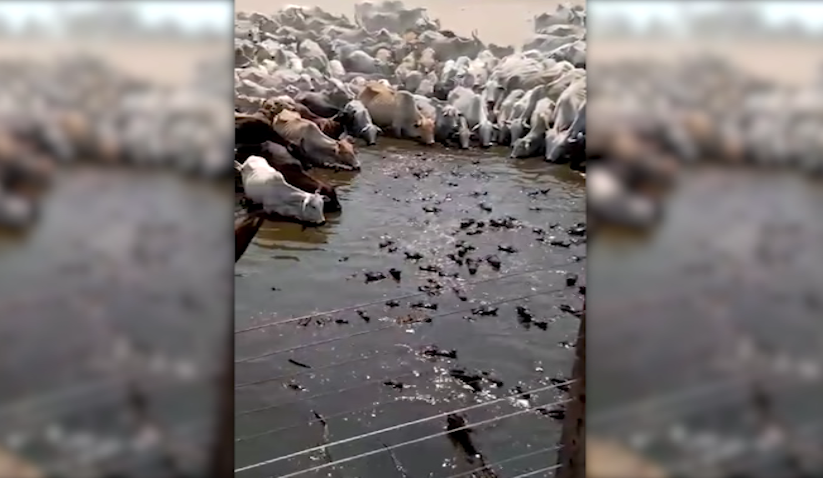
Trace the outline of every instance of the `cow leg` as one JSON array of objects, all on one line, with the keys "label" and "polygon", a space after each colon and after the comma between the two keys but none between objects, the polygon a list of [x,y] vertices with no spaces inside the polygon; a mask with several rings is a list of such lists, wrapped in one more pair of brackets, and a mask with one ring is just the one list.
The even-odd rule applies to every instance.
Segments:
[{"label": "cow leg", "polygon": [[401,125],[395,123],[392,127],[393,134],[395,138],[403,138],[404,129],[403,129]]}]

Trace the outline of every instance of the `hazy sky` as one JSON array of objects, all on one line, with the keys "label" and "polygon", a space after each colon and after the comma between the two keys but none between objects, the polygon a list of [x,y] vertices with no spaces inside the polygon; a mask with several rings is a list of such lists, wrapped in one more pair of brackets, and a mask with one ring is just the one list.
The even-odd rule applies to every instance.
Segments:
[{"label": "hazy sky", "polygon": [[33,1],[29,0],[15,1],[9,1],[3,0],[0,4],[0,17],[14,25],[21,25],[29,18],[33,17],[51,21],[57,18],[61,9],[82,9],[108,2],[116,4],[126,3],[134,5],[141,16],[148,22],[154,23],[169,19],[177,20],[184,28],[198,28],[206,25],[217,28],[231,24],[230,19],[233,15],[233,1],[214,0],[208,1],[166,1],[162,0],[121,2],[117,0],[93,1]]},{"label": "hazy sky", "polygon": [[[735,0],[721,1],[697,1],[693,0],[673,1],[631,1],[589,0],[587,4],[590,16],[595,24],[598,15],[607,15],[613,13],[625,13],[632,20],[645,24],[652,18],[657,17],[668,20],[675,20],[682,15],[685,9],[695,10],[715,8],[721,5],[727,5]],[[797,19],[808,26],[815,28],[823,27],[823,3],[808,1],[778,1],[764,1],[754,3],[762,8],[765,20],[774,24],[779,24],[793,18]]]}]

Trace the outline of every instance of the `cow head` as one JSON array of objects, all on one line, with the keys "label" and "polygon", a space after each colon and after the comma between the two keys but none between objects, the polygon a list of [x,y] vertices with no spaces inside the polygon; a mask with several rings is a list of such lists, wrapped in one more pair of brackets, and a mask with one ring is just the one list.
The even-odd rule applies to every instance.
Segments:
[{"label": "cow head", "polygon": [[510,158],[523,158],[528,157],[533,154],[534,146],[532,138],[527,136],[522,138],[518,139],[512,143],[512,149],[510,154]]},{"label": "cow head", "polygon": [[325,224],[326,220],[323,213],[325,206],[323,197],[319,194],[303,193],[302,200],[299,213],[296,217],[303,223],[311,225],[321,225]]},{"label": "cow head", "polygon": [[353,145],[347,138],[343,138],[336,142],[334,147],[335,157],[338,161],[337,166],[345,169],[356,170],[360,170],[360,163]]},{"label": "cow head", "polygon": [[486,121],[477,124],[471,131],[476,134],[479,140],[481,147],[486,148],[490,147],[492,142],[492,138],[494,131],[494,127],[491,122]]},{"label": "cow head", "polygon": [[421,115],[413,125],[416,132],[416,136],[419,138],[420,142],[426,145],[432,145],[435,141],[435,126],[434,121]]},{"label": "cow head", "polygon": [[323,183],[314,193],[323,196],[324,206],[324,212],[339,212],[342,208],[335,189],[331,185]]},{"label": "cow head", "polygon": [[590,213],[597,221],[606,225],[644,229],[654,225],[662,219],[662,201],[627,189],[617,174],[606,167],[599,166],[590,169],[587,178],[587,202]]},{"label": "cow head", "polygon": [[380,128],[370,123],[363,127],[359,133],[361,138],[366,141],[367,145],[372,146],[377,144],[377,137],[382,131]]},{"label": "cow head", "polygon": [[286,104],[277,98],[272,98],[265,100],[258,110],[258,112],[271,122],[273,121],[276,116],[286,108]]},{"label": "cow head", "polygon": [[545,160],[552,163],[558,163],[565,162],[568,151],[569,153],[568,143],[569,131],[557,132],[549,129],[545,134]]},{"label": "cow head", "polygon": [[508,127],[510,134],[510,139],[512,143],[524,137],[527,133],[528,129],[522,119],[519,118],[508,123]]}]

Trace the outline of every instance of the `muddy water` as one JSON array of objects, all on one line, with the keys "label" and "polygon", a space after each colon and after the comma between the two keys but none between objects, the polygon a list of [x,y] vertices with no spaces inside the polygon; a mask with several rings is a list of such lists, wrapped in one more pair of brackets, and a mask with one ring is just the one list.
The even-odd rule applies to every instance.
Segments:
[{"label": "muddy water", "polygon": [[[343,204],[343,213],[330,216],[326,226],[303,231],[296,225],[268,222],[235,268],[235,328],[240,331],[274,322],[284,323],[236,334],[236,437],[236,469],[320,445],[324,427],[311,421],[315,411],[326,418],[331,442],[508,395],[515,385],[530,390],[550,385],[570,371],[577,319],[557,308],[564,303],[578,309],[583,304],[577,288],[566,286],[565,271],[578,273],[583,284],[585,244],[550,245],[550,236],[569,241],[565,228],[585,219],[583,182],[563,167],[554,167],[538,160],[511,161],[501,151],[454,153],[442,150],[419,150],[387,140],[380,150],[363,151],[363,171],[357,174],[332,173],[328,177],[338,185]],[[476,446],[493,462],[555,445],[560,423],[537,412],[527,412],[479,429],[475,434]],[[411,476],[445,476],[478,467],[463,463],[445,436],[396,449],[395,456]],[[445,419],[437,419],[331,448],[330,455],[336,460],[444,430]],[[475,422],[564,399],[556,389],[533,394],[529,403],[505,401],[467,412],[468,421]],[[340,476],[400,476],[387,453],[379,453],[342,465]],[[323,464],[322,454],[315,453],[241,472],[242,477],[277,476]],[[503,262],[499,272],[483,262],[475,276],[446,257],[462,239],[477,247],[466,256],[481,259],[493,253]],[[504,383],[498,388],[484,379],[481,392],[473,392],[448,376],[448,369],[460,367],[473,371],[486,371]],[[505,465],[505,474],[514,475],[553,464],[555,455],[547,451]],[[482,234],[468,235],[474,228],[460,229],[461,219],[485,220],[514,216],[521,225],[512,229],[484,226]],[[415,352],[427,344],[457,351],[457,359],[422,357]],[[526,304],[545,328],[520,324],[514,308]],[[364,271],[387,273],[392,267],[401,271],[399,283],[391,278],[365,283]],[[500,305],[496,316],[473,316],[470,311],[482,302]],[[443,286],[442,295],[428,296],[417,289],[431,278]],[[291,318],[371,302],[376,303],[299,321]],[[410,315],[432,321],[398,325],[396,319]],[[436,304],[438,310],[410,309],[410,304],[421,301]],[[409,294],[394,309],[385,305],[387,299]],[[461,301],[451,286],[461,286],[468,301]],[[420,268],[439,265],[446,277]],[[546,242],[540,242],[534,228],[545,229]],[[422,260],[408,260],[405,252],[422,254]],[[500,245],[515,247],[515,253],[498,251]],[[304,476],[328,476],[326,469]],[[493,207],[490,213],[478,207],[481,202]]]},{"label": "muddy water", "polygon": [[[230,196],[223,196],[213,187],[191,183],[163,174],[80,168],[59,171],[54,189],[48,197],[40,224],[26,237],[1,237],[0,249],[0,446],[16,451],[62,476],[76,476],[80,462],[96,453],[108,468],[122,472],[143,470],[126,476],[164,476],[155,454],[138,453],[143,426],[153,421],[170,441],[171,449],[181,450],[184,462],[197,469],[208,455],[202,446],[210,442],[214,392],[211,378],[230,314],[231,288]],[[136,388],[149,404],[148,418],[134,421],[128,399],[128,388]],[[143,441],[148,452],[158,451],[150,442]]]},{"label": "muddy water", "polygon": [[[679,189],[670,200],[666,224],[646,238],[607,236],[591,243],[588,277],[592,298],[588,305],[590,325],[588,356],[589,433],[620,436],[666,464],[682,463],[699,456],[738,449],[731,457],[745,463],[758,456],[765,460],[757,466],[765,476],[786,476],[787,469],[769,469],[769,454],[738,446],[750,446],[762,429],[756,417],[750,385],[753,380],[765,383],[776,414],[795,439],[818,451],[821,445],[820,407],[823,400],[821,377],[823,334],[820,321],[823,290],[823,223],[819,219],[823,201],[823,187],[792,174],[706,168],[685,174]],[[801,435],[808,424],[818,427],[810,437]],[[657,404],[652,408],[641,405],[645,399]],[[695,466],[683,471],[699,473]]]}]

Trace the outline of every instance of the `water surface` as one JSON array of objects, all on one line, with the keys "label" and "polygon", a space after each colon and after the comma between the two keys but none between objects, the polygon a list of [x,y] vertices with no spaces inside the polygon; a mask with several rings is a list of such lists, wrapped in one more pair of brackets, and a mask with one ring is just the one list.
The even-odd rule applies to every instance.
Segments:
[{"label": "water surface", "polygon": [[[460,153],[439,149],[418,150],[402,143],[386,141],[387,147],[362,152],[363,170],[356,174],[340,173],[327,175],[338,187],[344,210],[322,227],[305,230],[294,224],[266,223],[236,267],[235,294],[236,363],[236,469],[321,445],[324,428],[314,420],[313,410],[327,418],[330,442],[343,439],[509,395],[518,384],[525,391],[553,385],[550,379],[566,377],[571,368],[577,318],[558,309],[561,304],[582,307],[577,287],[566,286],[566,272],[575,272],[583,282],[586,243],[572,244],[565,229],[585,220],[583,181],[565,168],[537,160],[511,161],[503,151]],[[559,434],[559,422],[532,410],[476,430],[476,446],[492,462],[554,446]],[[473,468],[460,461],[446,436],[395,449],[395,456],[411,476],[446,476]],[[444,417],[329,448],[330,456],[336,460],[443,431]],[[552,389],[532,395],[530,402],[506,400],[465,413],[471,423],[563,400],[565,394]],[[371,477],[399,476],[389,454],[380,453],[347,463],[331,475]],[[313,453],[244,471],[242,477],[279,476],[326,463],[321,453]],[[502,263],[500,272],[483,262],[474,276],[447,256],[461,239],[477,247],[467,257],[498,256]],[[499,389],[484,380],[482,392],[472,392],[447,375],[450,368],[487,371],[503,382]],[[505,473],[513,476],[554,463],[554,453],[547,451],[504,465]],[[510,229],[485,226],[481,234],[471,235],[459,226],[464,218],[487,222],[508,216],[516,218],[519,226]],[[519,324],[515,306],[528,305],[538,320],[546,321],[546,330]],[[421,357],[417,352],[427,344],[457,351],[457,359]],[[366,284],[364,271],[387,272],[394,267],[402,272],[400,282],[389,278]],[[482,302],[499,303],[497,316],[472,316],[471,311]],[[440,295],[428,296],[417,289],[431,278],[443,287]],[[397,324],[396,319],[411,314],[416,318],[431,317],[431,322]],[[421,301],[436,304],[438,310],[410,309],[410,304]],[[384,301],[409,294],[392,309]],[[300,320],[305,315],[342,308],[346,309]],[[463,288],[467,301],[461,301],[451,286]],[[422,254],[419,260],[407,260],[405,252]],[[419,269],[439,265],[443,274]],[[498,246],[512,246],[517,252],[499,252]],[[329,476],[327,469],[303,476]],[[491,206],[491,213],[480,208],[480,204]],[[308,370],[288,360],[313,367]]]},{"label": "water surface", "polygon": [[[223,352],[217,339],[227,331],[231,297],[230,197],[226,188],[193,183],[167,173],[81,168],[59,170],[54,189],[48,194],[41,222],[26,236],[0,238],[0,426],[0,443],[48,468],[74,477],[89,461],[128,476],[162,476],[168,469],[159,464],[156,451],[164,448],[196,471],[208,456],[214,401],[213,375],[216,361]],[[143,397],[149,407],[141,417],[135,414],[134,397]],[[149,438],[159,430],[160,441]]]},{"label": "water surface", "polygon": [[[592,242],[589,278],[592,295],[588,305],[590,339],[587,346],[589,432],[618,435],[666,463],[681,463],[712,456],[743,463],[743,469],[757,468],[764,476],[796,476],[785,468],[768,466],[776,455],[770,448],[756,448],[763,435],[762,408],[771,408],[779,427],[786,427],[790,443],[804,443],[808,449],[821,449],[823,397],[820,372],[823,361],[823,327],[821,308],[823,293],[823,187],[791,173],[734,169],[702,168],[685,173],[668,206],[667,221],[646,237],[606,236]],[[770,403],[757,405],[752,389],[763,386]],[[755,456],[764,461],[758,465],[747,465]],[[683,472],[703,473],[693,465]]]}]

